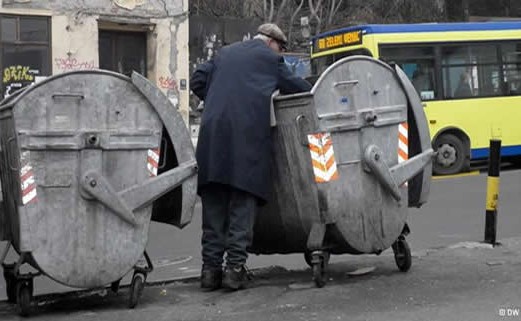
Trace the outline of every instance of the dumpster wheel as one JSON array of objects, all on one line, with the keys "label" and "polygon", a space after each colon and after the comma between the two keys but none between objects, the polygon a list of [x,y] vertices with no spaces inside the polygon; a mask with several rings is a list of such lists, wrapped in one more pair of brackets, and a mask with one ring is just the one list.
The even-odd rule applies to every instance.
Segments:
[{"label": "dumpster wheel", "polygon": [[325,286],[327,278],[326,270],[329,259],[329,253],[320,251],[316,251],[311,254],[311,260],[313,279],[317,287],[321,288]]},{"label": "dumpster wheel", "polygon": [[28,316],[30,312],[32,299],[32,279],[28,280],[20,280],[16,285],[16,291],[17,309],[20,316]]},{"label": "dumpster wheel", "polygon": [[132,309],[136,307],[139,299],[143,291],[145,283],[146,276],[144,274],[140,273],[135,273],[133,276],[132,281],[130,286],[129,307],[130,308]]},{"label": "dumpster wheel", "polygon": [[403,235],[402,235],[392,244],[392,248],[394,253],[395,259],[396,264],[401,272],[407,272],[410,268],[412,264],[412,258],[410,248],[408,244]]},{"label": "dumpster wheel", "polygon": [[[313,269],[312,256],[312,252],[308,251],[304,252],[304,257],[305,261],[311,269],[312,267]],[[323,252],[324,258],[326,262],[326,267],[329,262],[330,258],[330,254],[327,252]]]}]

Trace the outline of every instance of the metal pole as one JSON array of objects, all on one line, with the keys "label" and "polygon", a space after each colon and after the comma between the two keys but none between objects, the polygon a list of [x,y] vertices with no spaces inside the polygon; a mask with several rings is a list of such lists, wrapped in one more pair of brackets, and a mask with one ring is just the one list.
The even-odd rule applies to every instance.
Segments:
[{"label": "metal pole", "polygon": [[497,218],[497,209],[499,194],[500,159],[501,140],[493,139],[490,142],[490,147],[489,162],[487,184],[486,212],[485,229],[485,243],[489,243],[496,246]]}]

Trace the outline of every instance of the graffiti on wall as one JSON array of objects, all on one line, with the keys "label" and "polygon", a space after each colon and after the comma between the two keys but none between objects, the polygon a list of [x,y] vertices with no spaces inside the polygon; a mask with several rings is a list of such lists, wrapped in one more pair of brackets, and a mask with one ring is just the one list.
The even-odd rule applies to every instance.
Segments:
[{"label": "graffiti on wall", "polygon": [[160,88],[165,89],[172,90],[176,90],[177,92],[178,88],[177,82],[173,77],[169,76],[160,76],[159,79],[158,83]]},{"label": "graffiti on wall", "polygon": [[2,78],[2,84],[4,95],[4,97],[8,97],[18,90],[26,87],[30,85],[36,81],[40,72],[40,71],[29,66],[19,65],[11,65],[13,66],[8,66],[3,69]]},{"label": "graffiti on wall", "polygon": [[88,70],[96,68],[95,64],[93,60],[89,61],[79,61],[75,58],[72,58],[69,57],[65,58],[56,58],[55,60],[55,64],[57,68],[61,71],[69,71],[84,70]]},{"label": "graffiti on wall", "polygon": [[3,83],[9,83],[15,81],[28,81],[32,82],[34,79],[34,75],[32,75],[30,71],[31,71],[29,66],[24,66],[19,65],[15,66],[11,66],[4,68],[3,75]]}]

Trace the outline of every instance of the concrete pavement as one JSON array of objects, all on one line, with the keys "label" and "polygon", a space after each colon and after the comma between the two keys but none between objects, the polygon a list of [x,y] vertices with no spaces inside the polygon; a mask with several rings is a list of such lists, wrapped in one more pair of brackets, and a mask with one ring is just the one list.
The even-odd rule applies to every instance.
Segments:
[{"label": "concrete pavement", "polygon": [[[255,280],[250,288],[236,292],[200,292],[196,278],[164,284],[149,285],[145,290],[136,310],[128,310],[126,306],[128,288],[124,288],[116,295],[107,290],[54,295],[39,297],[33,318],[39,320],[109,320],[113,321],[152,320],[324,320],[383,320],[387,321],[420,320],[460,321],[521,320],[521,237],[502,240],[502,246],[494,248],[480,243],[461,243],[445,248],[413,252],[413,266],[407,274],[397,271],[390,249],[379,256],[338,256],[329,266],[329,282],[323,289],[314,288],[309,269],[289,270],[277,267],[254,270]],[[3,301],[0,305],[0,320],[18,320],[13,307]],[[362,268],[375,268],[371,273],[352,277],[348,272]]]}]

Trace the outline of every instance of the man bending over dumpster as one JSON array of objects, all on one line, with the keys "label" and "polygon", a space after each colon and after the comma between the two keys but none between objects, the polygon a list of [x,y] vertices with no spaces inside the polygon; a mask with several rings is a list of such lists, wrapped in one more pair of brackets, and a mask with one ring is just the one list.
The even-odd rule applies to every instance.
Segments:
[{"label": "man bending over dumpster", "polygon": [[[213,59],[198,66],[190,81],[191,90],[206,103],[202,116],[196,154],[199,169],[198,176],[198,193],[201,197],[203,209],[202,226],[202,253],[203,265],[201,275],[201,288],[213,291],[223,286],[229,289],[236,290],[244,288],[249,280],[245,266],[248,255],[247,248],[252,241],[254,220],[257,205],[267,201],[271,186],[270,161],[271,149],[270,106],[272,93],[278,88],[283,95],[311,90],[311,85],[302,79],[291,74],[280,54],[285,48],[287,38],[276,24],[263,24],[258,29],[258,33],[253,39],[223,47]],[[226,265],[223,276],[222,264],[226,251]]]}]

